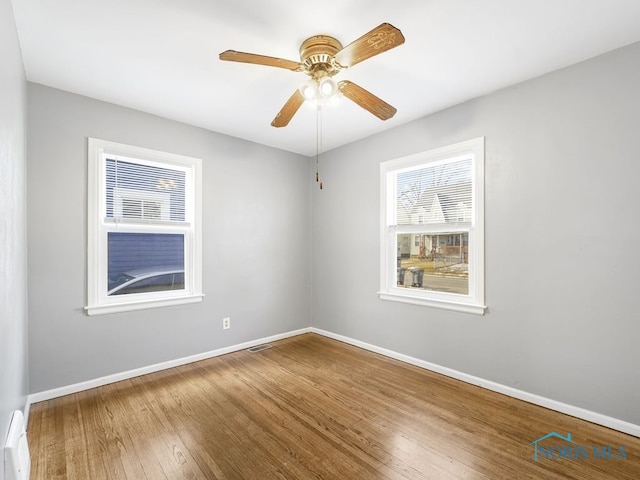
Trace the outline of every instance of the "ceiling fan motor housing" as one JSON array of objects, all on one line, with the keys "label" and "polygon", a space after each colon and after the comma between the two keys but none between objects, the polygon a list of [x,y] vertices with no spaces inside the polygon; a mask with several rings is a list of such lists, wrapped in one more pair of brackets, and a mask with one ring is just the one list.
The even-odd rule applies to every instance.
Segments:
[{"label": "ceiling fan motor housing", "polygon": [[344,48],[338,40],[333,37],[325,35],[317,35],[308,38],[302,44],[300,48],[300,55],[301,61],[305,68],[305,71],[313,78],[317,80],[325,76],[334,76],[342,67],[336,63],[334,59],[335,54]]}]

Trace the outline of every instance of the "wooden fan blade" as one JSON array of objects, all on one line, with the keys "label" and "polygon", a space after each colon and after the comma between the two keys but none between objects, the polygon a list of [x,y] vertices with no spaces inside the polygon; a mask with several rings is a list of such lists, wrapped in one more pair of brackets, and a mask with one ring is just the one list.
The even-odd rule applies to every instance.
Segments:
[{"label": "wooden fan blade", "polygon": [[334,58],[341,67],[350,67],[367,59],[391,49],[404,43],[405,39],[400,30],[388,23],[383,23],[345,47],[337,53]]},{"label": "wooden fan blade", "polygon": [[228,50],[219,54],[220,60],[255,64],[282,68],[294,71],[303,71],[303,66],[301,63],[289,60],[273,57],[249,53],[235,51],[233,50]]},{"label": "wooden fan blade", "polygon": [[275,127],[283,127],[287,125],[298,110],[305,100],[302,94],[296,89],[292,95],[287,101],[282,108],[278,113],[272,122],[271,125]]},{"label": "wooden fan blade", "polygon": [[338,85],[339,90],[348,98],[357,104],[382,120],[387,120],[393,117],[398,110],[363,88],[352,82],[348,81],[340,81]]}]

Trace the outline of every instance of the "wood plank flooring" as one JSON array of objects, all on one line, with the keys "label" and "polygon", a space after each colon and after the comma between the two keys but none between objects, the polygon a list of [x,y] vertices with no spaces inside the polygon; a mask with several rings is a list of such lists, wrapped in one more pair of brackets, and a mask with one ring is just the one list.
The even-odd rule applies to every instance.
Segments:
[{"label": "wood plank flooring", "polygon": [[[640,439],[476,387],[314,334],[307,334],[272,343],[273,348],[256,353],[242,351],[35,404],[31,408],[28,431],[32,460],[32,480],[259,479],[341,479],[350,480],[405,479],[630,479],[640,479]],[[536,462],[531,442],[551,432],[570,433],[578,446],[588,447],[589,458],[548,458],[541,454]],[[626,459],[593,458],[592,446],[625,447]],[[573,447],[555,438],[541,442],[551,452],[554,445]]]}]

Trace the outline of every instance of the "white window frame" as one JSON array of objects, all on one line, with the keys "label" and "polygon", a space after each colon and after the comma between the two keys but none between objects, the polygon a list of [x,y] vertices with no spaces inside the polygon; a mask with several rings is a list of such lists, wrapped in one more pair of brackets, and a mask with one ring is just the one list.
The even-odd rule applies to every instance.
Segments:
[{"label": "white window frame", "polygon": [[[483,315],[486,310],[484,292],[484,136],[475,139],[384,162],[380,164],[380,204],[381,208],[380,229],[380,290],[378,294],[380,299]],[[461,159],[472,158],[472,186],[473,215],[469,222],[462,224],[450,223],[438,231],[445,233],[469,233],[468,257],[469,285],[468,295],[409,288],[399,288],[396,281],[397,269],[397,235],[421,233],[432,226],[425,224],[396,226],[395,198],[396,194],[395,175],[400,170]]]},{"label": "white window frame", "polygon": [[[202,300],[202,277],[201,202],[202,194],[201,179],[202,163],[201,159],[88,137],[88,187],[87,212],[88,216],[87,257],[87,304],[85,308],[87,314],[94,315],[137,310],[198,302]],[[185,286],[184,290],[139,293],[107,296],[108,254],[108,233],[114,231],[132,233],[184,233],[185,243]],[[185,171],[186,177],[185,222],[168,222],[160,223],[146,222],[144,218],[139,222],[126,220],[122,222],[106,219],[106,158],[125,160]],[[135,195],[135,191],[120,191],[115,195],[113,207],[117,214],[118,202],[129,193]]]}]

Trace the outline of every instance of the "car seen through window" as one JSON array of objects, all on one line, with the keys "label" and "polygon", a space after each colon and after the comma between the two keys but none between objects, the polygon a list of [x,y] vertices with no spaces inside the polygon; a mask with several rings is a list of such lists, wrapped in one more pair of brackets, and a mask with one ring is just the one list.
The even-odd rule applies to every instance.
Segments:
[{"label": "car seen through window", "polygon": [[108,296],[119,295],[176,290],[181,290],[185,288],[184,281],[184,268],[161,268],[137,270],[119,273],[108,280]]}]

